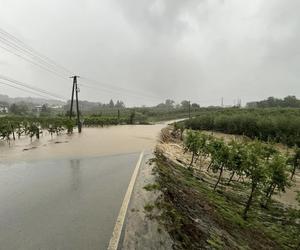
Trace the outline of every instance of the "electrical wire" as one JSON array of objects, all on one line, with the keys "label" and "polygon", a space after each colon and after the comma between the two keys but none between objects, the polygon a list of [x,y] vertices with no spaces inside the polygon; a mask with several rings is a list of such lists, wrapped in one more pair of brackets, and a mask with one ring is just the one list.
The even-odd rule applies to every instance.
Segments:
[{"label": "electrical wire", "polygon": [[[5,29],[0,28],[0,46],[3,49],[28,62],[62,78],[67,81],[67,75],[74,74],[70,70],[60,65],[48,57],[38,52],[24,42],[20,39],[4,30]],[[103,83],[99,81],[96,81],[87,77],[81,77],[80,85],[88,88],[97,89],[101,91],[120,95],[124,96],[124,92],[128,96],[132,96],[136,98],[144,98],[160,100],[162,99],[156,96],[143,93],[141,91],[133,90],[115,86],[108,84]],[[15,80],[12,82],[16,83],[17,82],[23,86],[21,82]],[[49,92],[47,93],[44,91],[42,93],[49,94]],[[34,89],[37,90],[37,88]],[[41,89],[38,90],[41,91]],[[50,94],[53,95],[53,93]]]},{"label": "electrical wire", "polygon": [[55,62],[55,61],[44,55],[43,55],[35,50],[24,42],[13,35],[4,30],[0,28],[0,38],[4,44],[5,43],[8,46],[13,47],[18,50],[32,57],[36,60],[50,68],[55,71],[57,71],[61,73],[69,75],[69,74],[73,74],[73,72]]},{"label": "electrical wire", "polygon": [[4,76],[0,74],[0,79],[4,80],[16,85],[30,89],[31,91],[35,91],[40,93],[45,94],[52,97],[58,99],[65,100],[67,99],[61,96],[46,90],[38,88],[23,82]]},{"label": "electrical wire", "polygon": [[13,54],[18,57],[31,63],[32,64],[33,64],[53,74],[66,80],[67,78],[64,76],[43,66],[27,58],[23,55],[21,55],[7,48],[0,45],[1,48]]},{"label": "electrical wire", "polygon": [[34,92],[26,89],[23,89],[19,87],[12,85],[9,84],[4,82],[0,81],[0,84],[12,87],[13,88],[20,90],[24,92],[26,92],[32,94],[48,99],[48,98],[50,98],[45,96]]},{"label": "electrical wire", "polygon": [[162,99],[158,97],[153,95],[149,95],[140,91],[130,89],[119,87],[117,87],[114,85],[105,84],[105,83],[88,78],[84,76],[81,76],[81,78],[85,83],[90,85],[91,86],[99,86],[99,85],[104,87],[105,88],[109,88],[113,90],[126,92],[132,94],[132,93],[138,96],[141,96],[154,99]]},{"label": "electrical wire", "polygon": [[156,97],[156,98],[145,96],[139,95],[132,93],[128,93],[124,94],[124,93],[119,91],[108,89],[104,87],[98,86],[87,85],[86,83],[81,83],[83,82],[77,84],[80,86],[81,88],[81,86],[85,88],[92,89],[92,90],[100,93],[107,92],[105,93],[110,93],[116,95],[117,95],[121,98],[125,96],[126,97],[131,97],[129,96],[136,98],[144,100],[145,99],[149,99],[154,100],[152,99],[159,100],[157,99],[161,100],[160,98]]}]

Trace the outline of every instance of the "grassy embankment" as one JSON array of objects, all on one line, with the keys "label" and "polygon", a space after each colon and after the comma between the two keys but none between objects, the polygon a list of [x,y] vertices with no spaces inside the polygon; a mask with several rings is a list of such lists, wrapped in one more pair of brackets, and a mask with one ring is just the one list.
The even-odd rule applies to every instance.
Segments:
[{"label": "grassy embankment", "polygon": [[213,191],[213,183],[216,178],[212,176],[204,176],[200,173],[194,173],[183,167],[167,161],[159,156],[156,161],[157,183],[154,187],[162,191],[164,195],[154,205],[163,211],[157,218],[167,229],[175,241],[178,249],[224,249],[295,249],[299,248],[299,220],[297,223],[297,216],[299,219],[299,211],[291,208],[285,208],[282,204],[273,202],[271,206],[267,210],[261,207],[258,201],[254,204],[254,208],[250,212],[247,220],[243,220],[242,213],[245,199],[248,193],[248,188],[246,184],[240,184],[235,181],[225,190],[220,189],[216,192]]}]

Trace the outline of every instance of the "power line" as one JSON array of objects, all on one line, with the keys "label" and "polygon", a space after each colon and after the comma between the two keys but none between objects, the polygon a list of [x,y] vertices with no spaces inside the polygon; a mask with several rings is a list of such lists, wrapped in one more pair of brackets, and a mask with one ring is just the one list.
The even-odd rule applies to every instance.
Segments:
[{"label": "power line", "polygon": [[[32,49],[28,49],[27,45],[19,39],[0,28],[0,33],[5,35],[13,39],[17,44],[13,43],[7,39],[0,36],[0,41],[10,48],[9,49],[0,45],[4,49],[9,52],[39,67],[64,79],[66,79],[61,73],[57,71],[52,67],[50,69],[49,65],[50,63],[39,60],[30,60],[33,59],[39,59],[38,56],[44,57],[44,56]],[[159,98],[154,96],[146,95],[143,93],[132,90],[127,89],[113,86],[95,81],[86,77],[84,77],[86,84],[82,84],[82,85],[90,88],[95,86],[88,83],[97,83],[97,87],[101,85],[103,91],[103,87],[106,92],[122,94],[123,96],[123,92],[126,92],[130,95],[136,97],[141,97],[141,95],[146,98],[157,99],[162,100]],[[65,68],[61,66],[57,66],[64,70],[70,72],[70,71]],[[56,63],[50,59],[46,57],[48,59],[56,65]],[[24,46],[26,48],[23,48],[23,44]],[[26,50],[30,50],[29,52]],[[29,54],[29,58],[27,58]],[[34,54],[37,53],[37,55]]]},{"label": "power line", "polygon": [[4,82],[0,81],[0,84],[4,85],[9,86],[16,89],[29,93],[42,97],[47,99],[48,97],[42,95],[29,90],[20,88],[16,86],[12,85],[9,84]]},{"label": "power line", "polygon": [[[22,55],[26,57],[26,56],[36,61],[34,62],[40,65],[43,65],[43,67],[50,69],[53,71],[57,71],[56,70],[52,65],[50,65],[46,62],[42,60],[35,55],[25,49],[19,45],[17,44],[15,44],[5,38],[1,37],[1,33],[0,36],[0,42],[1,42],[10,48],[17,51],[17,52],[22,54]],[[24,59],[26,60],[25,57]]]},{"label": "power line", "polygon": [[146,99],[144,98],[160,100],[161,102],[161,98],[157,97],[155,98],[147,96],[139,95],[133,93],[129,93],[123,94],[125,93],[116,90],[108,89],[104,87],[100,86],[96,86],[88,85],[85,83],[80,83],[79,86],[82,86],[86,88],[93,89],[93,91],[102,92],[100,93],[105,92],[113,94],[116,94],[121,97],[125,96],[129,96],[141,99]]},{"label": "power line", "polygon": [[33,64],[53,74],[66,80],[66,78],[57,72],[54,71],[48,68],[33,61],[27,58],[23,55],[21,53],[21,55],[15,52],[10,49],[7,48],[0,45],[1,48],[13,54],[18,57],[31,63],[32,64]]},{"label": "power line", "polygon": [[2,35],[1,39],[3,43],[4,43],[9,46],[22,51],[24,53],[32,57],[36,60],[40,62],[42,64],[47,65],[47,67],[52,68],[52,70],[69,75],[69,74],[73,72],[71,71],[55,62],[55,61],[44,55],[38,52],[21,40],[13,35],[4,30],[0,28],[0,32]]},{"label": "power line", "polygon": [[[67,77],[63,74],[65,73],[69,75],[72,72],[66,68],[58,64],[54,61],[48,57],[38,52],[24,42],[20,39],[4,30],[0,28],[0,41],[2,45],[0,43],[1,48],[28,62],[62,78],[67,80]],[[90,88],[101,87],[102,91],[124,95],[124,91],[127,95],[132,96],[140,98],[149,98],[158,100],[162,100],[159,97],[151,95],[146,94],[139,91],[114,86],[90,79],[86,77],[83,77],[84,83],[80,85]],[[4,44],[6,46],[1,46]]]},{"label": "power line", "polygon": [[61,96],[46,90],[41,89],[25,83],[8,77],[0,74],[0,79],[2,79],[16,85],[21,86],[40,93],[45,94],[52,97],[53,99],[53,97],[57,99],[65,100],[67,99]]},{"label": "power line", "polygon": [[[158,97],[153,95],[149,95],[140,91],[124,88],[120,87],[116,87],[116,86],[103,83],[104,82],[96,81],[95,80],[85,77],[81,77],[81,80],[82,78],[84,82],[88,84],[88,83],[93,83],[93,86],[98,86],[100,85],[104,87],[105,88],[109,88],[118,91],[122,91],[127,92],[131,94],[133,93],[134,94],[140,96],[142,96],[154,99],[162,99]],[[89,84],[90,85],[92,84]]]}]

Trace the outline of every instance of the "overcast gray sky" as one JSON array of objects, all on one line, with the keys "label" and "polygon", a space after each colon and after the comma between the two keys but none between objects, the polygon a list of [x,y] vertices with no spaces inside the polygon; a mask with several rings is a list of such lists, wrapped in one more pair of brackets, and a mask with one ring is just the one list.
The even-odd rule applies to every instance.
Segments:
[{"label": "overcast gray sky", "polygon": [[[189,99],[202,105],[219,104],[223,95],[225,104],[232,104],[235,98],[241,98],[243,103],[272,96],[281,97],[288,95],[298,95],[300,88],[300,0],[274,0],[270,1],[258,0],[112,0],[0,0],[0,27],[19,38],[27,44],[75,73],[114,87],[113,91],[102,91],[99,82],[96,89],[81,86],[80,98],[94,101],[107,102],[110,98],[123,100],[130,105],[155,104],[167,98],[176,100]],[[69,98],[71,89],[71,80],[63,80],[15,56],[0,48],[0,73],[64,96]],[[28,94],[1,85],[0,93],[12,96],[27,96]],[[135,89],[133,95],[122,89]]]}]

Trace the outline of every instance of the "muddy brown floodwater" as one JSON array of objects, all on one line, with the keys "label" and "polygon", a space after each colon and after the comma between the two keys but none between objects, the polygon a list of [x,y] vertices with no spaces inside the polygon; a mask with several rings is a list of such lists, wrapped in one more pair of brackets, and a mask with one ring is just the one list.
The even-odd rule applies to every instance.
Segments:
[{"label": "muddy brown floodwater", "polygon": [[134,125],[112,126],[100,128],[84,128],[81,134],[75,133],[72,135],[68,135],[64,134],[59,136],[53,136],[53,139],[47,132],[38,140],[33,140],[31,143],[29,137],[10,142],[10,147],[7,142],[0,141],[0,162],[24,160],[30,160],[75,157],[88,157],[109,155],[116,154],[122,154],[152,149],[155,145],[160,131],[167,123],[159,123],[161,124],[149,125]]},{"label": "muddy brown floodwater", "polygon": [[81,134],[50,136],[47,132],[38,140],[31,141],[26,137],[12,141],[10,145],[6,142],[0,142],[0,249],[106,249],[111,236],[117,216],[140,152],[153,150],[158,138],[160,131],[166,124],[132,126],[128,125],[99,128],[84,128]]}]

